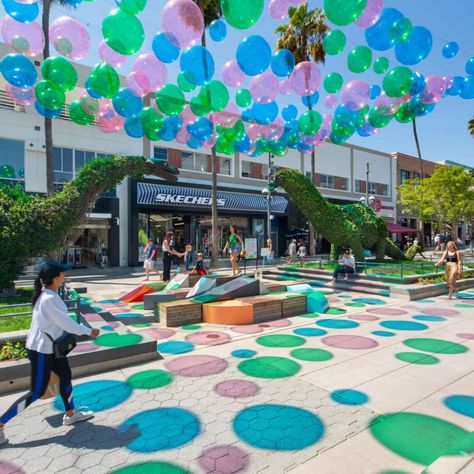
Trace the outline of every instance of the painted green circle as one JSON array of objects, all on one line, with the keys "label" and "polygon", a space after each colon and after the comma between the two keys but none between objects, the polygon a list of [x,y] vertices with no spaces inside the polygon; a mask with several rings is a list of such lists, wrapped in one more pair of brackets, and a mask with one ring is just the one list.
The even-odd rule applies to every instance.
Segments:
[{"label": "painted green circle", "polygon": [[144,308],[144,303],[136,303],[138,304],[134,304],[130,307],[133,309],[138,310],[143,310]]},{"label": "painted green circle", "polygon": [[464,308],[471,308],[472,310],[473,306],[473,305],[463,303],[459,303],[454,305],[455,307]]},{"label": "painted green circle", "polygon": [[138,344],[143,339],[141,335],[135,334],[124,334],[110,333],[101,335],[94,340],[94,343],[100,346],[113,347],[124,347]]},{"label": "painted green circle", "polygon": [[380,443],[398,455],[417,463],[428,466],[441,456],[450,455],[465,455],[474,451],[474,439],[467,431],[456,425],[438,418],[416,413],[405,412],[378,416],[370,422],[369,428],[372,434]]},{"label": "painted green circle", "polygon": [[238,365],[238,369],[245,374],[251,376],[259,378],[283,378],[293,376],[300,370],[301,365],[290,359],[281,357],[256,357],[258,358],[248,359],[243,361]]},{"label": "painted green circle", "polygon": [[182,468],[174,464],[163,462],[150,461],[148,462],[133,464],[120,468],[111,471],[111,473],[116,474],[157,474],[155,473],[164,474],[190,474],[190,471]]},{"label": "painted green circle", "polygon": [[138,324],[133,324],[132,327],[137,328],[145,328],[150,327],[153,325],[150,323],[136,323]]},{"label": "painted green circle", "polygon": [[186,330],[192,331],[193,330],[198,330],[202,327],[199,325],[184,325],[186,326],[182,326],[181,329]]},{"label": "painted green circle", "polygon": [[132,375],[127,379],[127,383],[131,386],[136,389],[150,389],[164,386],[170,384],[173,380],[173,375],[167,371],[161,370],[149,370],[145,371],[142,371]]},{"label": "painted green circle", "polygon": [[266,336],[262,336],[256,339],[256,342],[261,345],[268,347],[279,347],[284,348],[301,346],[306,342],[304,338],[298,336],[288,335],[268,335]]},{"label": "painted green circle", "polygon": [[328,351],[322,349],[312,348],[302,348],[300,349],[296,349],[291,352],[290,355],[295,358],[299,360],[308,361],[318,361],[318,362],[330,360],[334,357],[333,354]]},{"label": "painted green circle", "polygon": [[459,354],[464,353],[468,351],[467,347],[463,345],[449,341],[439,339],[423,338],[415,338],[411,339],[404,340],[404,344],[410,348],[422,351],[435,353],[442,354]]},{"label": "painted green circle", "polygon": [[414,352],[402,352],[395,354],[396,358],[404,362],[415,364],[424,365],[432,365],[438,363],[439,359],[433,356],[427,354]]},{"label": "painted green circle", "polygon": [[319,317],[320,316],[319,313],[308,313],[306,314],[299,315],[297,316],[310,319],[314,319]]},{"label": "painted green circle", "polygon": [[338,315],[348,313],[346,312],[348,311],[341,308],[333,307],[329,307],[329,309],[325,311],[325,314]]},{"label": "painted green circle", "polygon": [[345,303],[345,306],[354,307],[360,308],[361,307],[365,307],[365,304],[359,303]]}]

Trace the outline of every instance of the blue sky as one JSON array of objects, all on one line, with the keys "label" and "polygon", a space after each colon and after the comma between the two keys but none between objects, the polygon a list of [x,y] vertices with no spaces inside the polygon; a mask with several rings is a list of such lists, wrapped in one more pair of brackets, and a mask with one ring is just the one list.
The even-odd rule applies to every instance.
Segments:
[{"label": "blue sky", "polygon": [[[384,7],[398,8],[413,24],[427,27],[433,34],[433,50],[427,59],[412,68],[426,75],[465,75],[464,66],[467,60],[474,55],[474,0],[418,0],[412,1],[384,0]],[[445,97],[431,114],[417,120],[422,152],[425,159],[436,161],[447,159],[474,166],[474,140],[467,134],[467,122],[474,114],[474,101],[453,97]],[[220,78],[220,69],[227,60],[234,58],[239,41],[250,34],[259,34],[265,37],[272,47],[277,39],[273,32],[277,25],[267,14],[268,1],[266,0],[264,14],[252,28],[244,31],[228,28],[228,37],[221,43],[207,41],[216,63],[216,78]],[[102,40],[101,21],[115,6],[114,0],[97,0],[93,2],[83,2],[78,9],[56,8],[52,17],[68,14],[76,18],[86,25],[91,36],[93,45],[89,54],[83,62],[92,65],[99,60],[96,46]],[[355,136],[350,139],[350,143],[386,152],[398,151],[415,155],[416,151],[410,123],[402,125],[393,121],[378,134],[367,138]],[[365,44],[364,30],[355,25],[342,28],[348,40],[345,50],[338,56],[329,56],[322,70],[323,75],[336,71],[341,73],[346,81],[357,78],[380,84],[383,78],[373,73],[355,74],[348,71],[346,64],[348,54],[354,46]],[[155,33],[160,30],[160,16],[165,0],[149,0],[146,9],[139,16],[145,28],[146,40],[140,52],[151,52],[151,42]],[[441,53],[442,46],[449,41],[457,41],[460,46],[460,53],[453,59],[444,59]],[[303,110],[299,96],[278,97],[277,101],[281,109],[286,104],[293,103]],[[169,79],[173,80],[178,75],[178,62],[169,66]],[[392,51],[380,53],[375,52],[374,58],[383,55],[391,59],[391,65],[397,65]],[[130,70],[133,57],[119,70],[124,75]],[[311,7],[322,7],[323,0],[309,2]],[[322,113],[327,112],[321,100],[319,109]]]}]

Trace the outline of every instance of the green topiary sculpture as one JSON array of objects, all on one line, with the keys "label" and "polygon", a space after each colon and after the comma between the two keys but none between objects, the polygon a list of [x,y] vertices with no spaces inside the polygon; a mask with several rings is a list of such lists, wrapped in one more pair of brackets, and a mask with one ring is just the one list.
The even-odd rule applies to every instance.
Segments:
[{"label": "green topiary sculpture", "polygon": [[348,205],[338,205],[327,202],[308,178],[296,170],[290,169],[283,169],[277,173],[277,184],[283,187],[293,201],[310,221],[319,234],[331,243],[331,259],[337,259],[342,248],[351,248],[357,261],[365,261],[364,249],[371,250],[376,256],[377,260],[383,260],[386,255],[394,259],[406,259],[405,255],[401,252],[389,238],[385,221],[376,215],[370,207],[358,204]]}]

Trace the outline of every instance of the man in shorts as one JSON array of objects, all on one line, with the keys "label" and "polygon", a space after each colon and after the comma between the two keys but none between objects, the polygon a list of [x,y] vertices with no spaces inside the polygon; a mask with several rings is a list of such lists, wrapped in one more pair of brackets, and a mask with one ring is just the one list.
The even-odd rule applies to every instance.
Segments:
[{"label": "man in shorts", "polygon": [[157,259],[158,255],[158,247],[153,239],[149,239],[147,244],[144,250],[145,255],[146,253],[146,258],[143,265],[145,272],[146,277],[144,281],[149,281],[149,276],[150,270],[156,270],[157,275],[160,276],[160,272],[156,268]]}]

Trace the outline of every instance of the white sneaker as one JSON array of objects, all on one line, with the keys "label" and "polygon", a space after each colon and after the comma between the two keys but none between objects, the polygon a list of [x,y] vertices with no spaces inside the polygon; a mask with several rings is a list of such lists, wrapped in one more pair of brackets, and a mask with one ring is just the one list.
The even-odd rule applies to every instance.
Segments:
[{"label": "white sneaker", "polygon": [[74,424],[78,422],[86,421],[94,416],[94,412],[90,410],[85,409],[85,411],[83,411],[79,409],[74,409],[74,412],[72,416],[67,416],[66,413],[63,417],[63,424],[64,426],[68,426]]},{"label": "white sneaker", "polygon": [[4,432],[4,427],[0,427],[0,445],[6,444],[8,442],[8,438],[6,436]]}]

